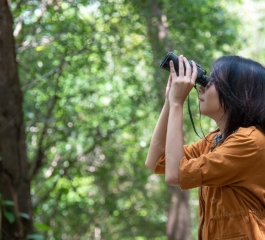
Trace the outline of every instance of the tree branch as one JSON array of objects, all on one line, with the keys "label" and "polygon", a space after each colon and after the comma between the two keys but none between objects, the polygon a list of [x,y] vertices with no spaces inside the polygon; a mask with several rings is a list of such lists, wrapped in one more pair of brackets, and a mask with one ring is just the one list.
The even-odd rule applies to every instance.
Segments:
[{"label": "tree branch", "polygon": [[44,126],[40,135],[40,139],[38,145],[37,151],[35,159],[31,165],[30,173],[30,177],[31,181],[32,179],[38,172],[42,165],[44,154],[42,145],[43,145],[44,136],[46,133],[48,126],[48,122],[52,114],[52,112],[55,106],[58,99],[57,92],[59,87],[58,85],[60,76],[61,76],[64,64],[65,64],[65,60],[63,59],[58,70],[58,74],[56,80],[56,86],[55,93],[50,103],[50,105],[47,112],[44,124]]}]

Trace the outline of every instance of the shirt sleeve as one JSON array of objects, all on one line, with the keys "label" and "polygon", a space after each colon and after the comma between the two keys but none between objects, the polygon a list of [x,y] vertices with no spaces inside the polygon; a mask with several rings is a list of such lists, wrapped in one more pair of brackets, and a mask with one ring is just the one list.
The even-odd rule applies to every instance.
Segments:
[{"label": "shirt sleeve", "polygon": [[[202,139],[197,142],[190,145],[186,145],[182,146],[184,147],[185,158],[188,160],[193,158],[197,158],[202,155],[200,154],[206,153],[210,150],[209,149],[208,145],[211,145],[213,140],[213,137],[217,134],[215,133],[211,133],[207,135],[206,138]],[[158,160],[154,170],[155,175],[156,174],[165,174],[166,157],[164,152],[164,154],[162,154]]]},{"label": "shirt sleeve", "polygon": [[247,178],[249,170],[253,164],[253,160],[258,151],[258,147],[254,139],[250,136],[240,133],[236,133],[229,136],[221,146],[215,148],[214,151],[204,154],[199,157],[188,160],[186,156],[181,159],[180,166],[180,186],[182,190],[186,190],[204,185],[207,186],[221,187],[221,186],[237,184]]}]

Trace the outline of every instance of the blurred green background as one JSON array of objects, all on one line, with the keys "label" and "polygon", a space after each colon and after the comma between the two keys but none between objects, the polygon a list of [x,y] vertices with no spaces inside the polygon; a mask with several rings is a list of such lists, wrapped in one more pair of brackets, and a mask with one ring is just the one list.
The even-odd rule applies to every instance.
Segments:
[{"label": "blurred green background", "polygon": [[[168,51],[183,54],[189,59],[193,59],[209,72],[214,59],[222,55],[235,54],[253,58],[265,64],[265,3],[261,0],[222,1],[216,0],[101,0],[48,0],[44,1],[26,0],[24,1],[11,1],[11,8],[14,20],[14,31],[20,80],[24,98],[23,102],[29,162],[33,162],[42,159],[38,173],[34,174],[31,190],[34,213],[34,224],[38,239],[80,239],[163,240],[168,239],[166,231],[168,211],[172,201],[171,193],[162,176],[152,174],[144,165],[150,139],[164,101],[164,95],[168,74],[158,66]],[[216,127],[214,123],[198,114],[197,94],[194,89],[190,95],[192,114],[199,133],[203,136],[200,126],[205,134]],[[189,230],[191,239],[197,239],[198,211],[197,189],[192,189],[189,194],[190,226],[186,226]],[[199,139],[194,132],[185,104],[185,142],[190,143]]]}]

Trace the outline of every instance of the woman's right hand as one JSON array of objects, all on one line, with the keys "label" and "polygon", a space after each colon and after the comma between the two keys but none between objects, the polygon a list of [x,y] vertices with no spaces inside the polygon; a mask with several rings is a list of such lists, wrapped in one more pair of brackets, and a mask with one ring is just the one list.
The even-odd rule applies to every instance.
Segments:
[{"label": "woman's right hand", "polygon": [[[175,104],[183,106],[185,100],[192,88],[194,87],[197,76],[197,68],[194,61],[192,61],[193,69],[191,67],[187,59],[181,55],[180,55],[178,59],[178,64],[179,68],[178,75],[177,74],[172,60],[170,60],[170,70],[171,74],[169,91],[168,98],[169,102],[174,105]],[[186,67],[186,71],[184,71],[184,63]]]},{"label": "woman's right hand", "polygon": [[168,80],[166,89],[165,94],[165,98],[167,102],[169,99],[169,94],[172,82],[172,77],[170,73]]}]

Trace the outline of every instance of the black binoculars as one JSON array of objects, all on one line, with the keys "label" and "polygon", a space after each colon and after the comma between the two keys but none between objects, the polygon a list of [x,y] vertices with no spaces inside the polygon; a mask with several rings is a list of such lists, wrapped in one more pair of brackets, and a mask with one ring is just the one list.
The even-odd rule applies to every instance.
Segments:
[{"label": "black binoculars", "polygon": [[[174,52],[169,52],[165,57],[162,62],[161,61],[160,67],[168,71],[170,71],[170,67],[169,63],[171,59],[172,60],[174,65],[175,70],[178,76],[179,67],[178,66],[178,56],[173,53]],[[207,73],[199,64],[195,63],[196,64],[198,73],[197,76],[195,83],[200,85],[204,87],[206,87],[206,86],[210,80],[210,78],[206,76]],[[191,69],[193,66],[191,61],[187,61],[190,63]],[[185,65],[183,62],[184,66],[184,71],[186,70]]]}]

